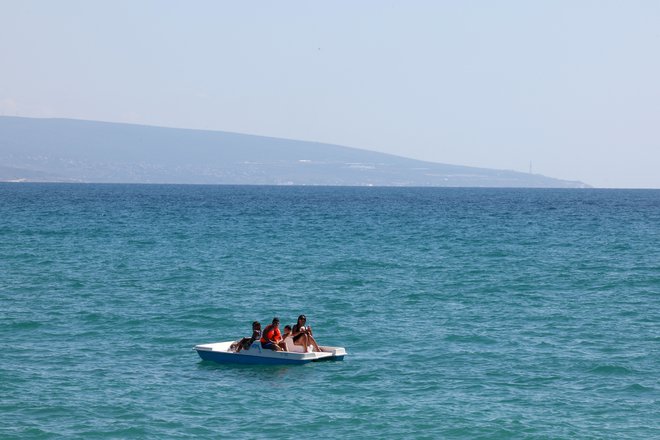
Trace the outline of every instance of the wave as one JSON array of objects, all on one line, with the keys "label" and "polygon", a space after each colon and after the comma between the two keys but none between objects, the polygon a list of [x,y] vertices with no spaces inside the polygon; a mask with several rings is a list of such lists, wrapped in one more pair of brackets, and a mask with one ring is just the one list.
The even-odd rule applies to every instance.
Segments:
[{"label": "wave", "polygon": [[645,393],[648,392],[652,392],[656,391],[654,387],[649,387],[636,383],[633,384],[626,387],[625,386],[625,391]]},{"label": "wave", "polygon": [[611,375],[625,375],[634,373],[634,371],[628,368],[622,366],[616,365],[611,365],[607,364],[605,365],[599,365],[595,367],[590,370],[591,373]]},{"label": "wave", "polygon": [[486,336],[476,335],[463,335],[452,334],[445,336],[444,340],[452,342],[471,343],[492,345],[498,342],[494,339],[490,338]]}]

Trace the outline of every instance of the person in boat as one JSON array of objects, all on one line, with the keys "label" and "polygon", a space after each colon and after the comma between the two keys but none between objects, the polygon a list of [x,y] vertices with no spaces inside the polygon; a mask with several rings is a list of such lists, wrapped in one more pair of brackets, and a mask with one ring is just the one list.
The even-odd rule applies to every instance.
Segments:
[{"label": "person in boat", "polygon": [[238,353],[242,350],[248,350],[254,341],[261,339],[261,323],[255,320],[252,324],[252,336],[248,338],[243,338],[239,341],[236,342],[230,346],[230,350],[232,350]]},{"label": "person in boat", "polygon": [[269,325],[263,330],[261,339],[260,340],[262,348],[277,351],[286,351],[279,344],[282,340],[281,333],[279,329],[279,318],[275,317]]},{"label": "person in boat", "polygon": [[288,351],[286,346],[286,342],[287,338],[290,338],[292,334],[292,327],[291,325],[287,325],[284,327],[284,331],[282,335],[282,341],[277,344],[285,351]]},{"label": "person in boat", "polygon": [[312,345],[315,351],[319,352],[323,351],[319,347],[315,340],[313,336],[311,327],[306,325],[306,315],[300,315],[297,320],[297,323],[293,326],[292,331],[292,335],[293,341],[295,345],[303,346],[305,348],[305,352],[307,352],[309,346]]}]

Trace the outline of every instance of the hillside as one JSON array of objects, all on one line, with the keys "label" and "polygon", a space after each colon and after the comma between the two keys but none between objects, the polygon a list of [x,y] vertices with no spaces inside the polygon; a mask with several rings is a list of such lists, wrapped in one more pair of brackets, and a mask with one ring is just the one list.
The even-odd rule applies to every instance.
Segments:
[{"label": "hillside", "polygon": [[20,181],[138,183],[256,184],[415,186],[489,187],[545,187],[568,188],[588,187],[584,183],[560,180],[534,174],[433,163],[341,146],[215,131],[180,129],[78,120],[0,117],[0,181]]}]

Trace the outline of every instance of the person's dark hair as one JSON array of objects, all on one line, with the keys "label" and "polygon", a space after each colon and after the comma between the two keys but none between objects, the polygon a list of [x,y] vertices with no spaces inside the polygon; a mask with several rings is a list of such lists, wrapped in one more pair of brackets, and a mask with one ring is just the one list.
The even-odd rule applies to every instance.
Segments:
[{"label": "person's dark hair", "polygon": [[286,325],[284,328],[284,330],[288,329],[291,330],[292,330],[292,329],[291,325]]},{"label": "person's dark hair", "polygon": [[301,315],[299,315],[298,320],[306,320],[306,316],[303,314]]},{"label": "person's dark hair", "polygon": [[273,324],[277,323],[275,322],[279,323],[280,321],[278,317],[274,317],[272,321],[272,325]]},{"label": "person's dark hair", "polygon": [[259,321],[255,321],[252,323],[252,327],[253,329],[261,325]]}]

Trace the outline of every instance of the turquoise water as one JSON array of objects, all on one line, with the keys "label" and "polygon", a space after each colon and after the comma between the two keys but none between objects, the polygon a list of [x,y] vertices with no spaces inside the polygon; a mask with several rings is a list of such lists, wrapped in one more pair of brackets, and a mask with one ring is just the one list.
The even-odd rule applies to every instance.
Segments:
[{"label": "turquoise water", "polygon": [[[660,190],[550,190],[31,184],[0,184],[0,438],[289,438],[293,437],[414,438],[459,438],[646,439],[660,436]],[[321,344],[345,346],[350,354],[342,361],[288,367],[232,366],[202,362],[191,348],[196,344],[249,336],[251,321],[268,322],[275,314],[288,324],[304,312]]]}]

